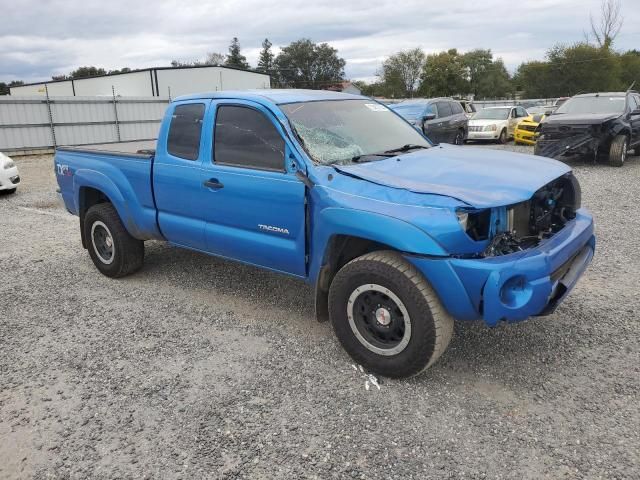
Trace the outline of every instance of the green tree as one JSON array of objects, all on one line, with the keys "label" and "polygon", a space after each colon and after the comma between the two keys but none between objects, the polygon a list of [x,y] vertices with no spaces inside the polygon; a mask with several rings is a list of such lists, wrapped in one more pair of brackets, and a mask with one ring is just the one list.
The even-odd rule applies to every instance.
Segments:
[{"label": "green tree", "polygon": [[260,53],[257,68],[257,70],[267,73],[272,72],[274,68],[274,59],[275,57],[271,49],[272,44],[266,37],[262,43],[262,49]]},{"label": "green tree", "polygon": [[344,77],[345,60],[339,57],[337,50],[325,43],[317,45],[308,39],[300,39],[283,48],[276,58],[274,64],[279,83],[284,86],[299,88],[321,88],[325,85],[342,81]]},{"label": "green tree", "polygon": [[503,98],[511,96],[513,88],[511,78],[501,58],[492,61],[491,65],[477,78],[477,89],[478,95],[482,98]]},{"label": "green tree", "polygon": [[70,73],[67,77],[73,79],[90,77],[104,75],[108,72],[103,68],[99,68],[94,66],[84,66],[78,68]]},{"label": "green tree", "polygon": [[515,90],[519,91],[524,98],[547,98],[557,96],[554,89],[551,84],[551,75],[552,71],[548,62],[544,61],[533,61],[522,63],[518,68],[514,76],[514,86]]},{"label": "green tree", "polygon": [[466,69],[461,55],[454,49],[447,50],[449,51],[427,55],[423,70],[421,77],[421,82],[419,90],[420,95],[430,97],[463,95],[467,93],[468,89],[468,84],[466,76]]},{"label": "green tree", "polygon": [[579,93],[617,90],[622,88],[620,80],[620,64],[619,57],[616,53],[606,49],[595,47],[584,42],[580,42],[568,47],[560,45],[553,47],[548,51],[547,56],[550,65],[551,73],[550,77],[552,89],[557,96],[574,95]]},{"label": "green tree", "polygon": [[234,37],[229,47],[229,52],[226,59],[226,65],[232,67],[248,70],[250,67],[247,61],[245,56],[241,54],[241,49],[239,41],[237,37]]},{"label": "green tree", "polygon": [[418,48],[399,52],[391,56],[384,61],[382,65],[382,70],[379,75],[384,86],[385,95],[392,97],[413,97],[419,84],[420,77],[423,71],[426,58],[424,52]]},{"label": "green tree", "polygon": [[621,86],[626,89],[630,87],[635,81],[634,89],[640,90],[640,51],[636,50],[630,50],[620,56],[620,74]]},{"label": "green tree", "polygon": [[490,49],[476,49],[465,53],[463,56],[463,63],[467,70],[469,85],[469,92],[475,97],[481,98],[481,82],[493,65],[493,56]]}]

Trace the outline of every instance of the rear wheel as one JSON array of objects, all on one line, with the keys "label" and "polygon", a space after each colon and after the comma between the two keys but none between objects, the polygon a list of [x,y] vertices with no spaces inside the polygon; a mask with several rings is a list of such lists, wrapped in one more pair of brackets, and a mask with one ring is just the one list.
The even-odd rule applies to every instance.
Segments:
[{"label": "rear wheel", "polygon": [[17,190],[17,188],[12,188],[14,189],[10,189],[4,190],[4,193],[8,194],[6,195],[14,194]]},{"label": "rear wheel", "polygon": [[621,167],[623,166],[627,156],[628,140],[627,135],[617,135],[613,140],[610,147],[609,152],[609,165],[617,167]]},{"label": "rear wheel", "polygon": [[417,269],[396,252],[382,251],[364,255],[351,261],[339,271],[331,284],[329,294],[329,309],[332,325],[340,342],[353,359],[371,371],[390,377],[405,377],[419,373],[433,364],[448,346],[453,332],[453,318],[445,311],[435,293]]},{"label": "rear wheel", "polygon": [[90,208],[86,214],[84,224],[87,245],[91,259],[100,272],[107,276],[114,278],[122,277],[130,274],[141,268],[144,258],[144,242],[132,237],[124,227],[116,210],[111,203],[101,203]]},{"label": "rear wheel", "polygon": [[501,132],[499,137],[497,141],[498,141],[499,144],[505,144],[507,141],[507,134],[506,129],[503,129]]}]

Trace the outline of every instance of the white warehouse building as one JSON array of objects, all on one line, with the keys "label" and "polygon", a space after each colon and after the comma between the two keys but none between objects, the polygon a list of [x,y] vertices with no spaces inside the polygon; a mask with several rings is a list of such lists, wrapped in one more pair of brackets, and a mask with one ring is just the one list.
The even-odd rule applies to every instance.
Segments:
[{"label": "white warehouse building", "polygon": [[99,96],[115,96],[158,97],[167,97],[174,98],[180,95],[211,91],[230,90],[265,89],[270,87],[270,75],[262,73],[221,66],[199,66],[197,67],[165,67],[144,69],[125,73],[110,74],[85,78],[34,83],[9,88],[11,95],[22,96]]}]

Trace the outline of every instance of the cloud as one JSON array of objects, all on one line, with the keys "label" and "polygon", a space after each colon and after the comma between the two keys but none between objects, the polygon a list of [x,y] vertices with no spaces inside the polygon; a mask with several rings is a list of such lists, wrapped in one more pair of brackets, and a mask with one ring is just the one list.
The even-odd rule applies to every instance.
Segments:
[{"label": "cloud", "polygon": [[[421,47],[428,53],[453,48],[464,51],[476,48],[489,48],[513,70],[522,61],[543,58],[546,49],[557,43],[570,43],[582,40],[589,23],[589,11],[597,13],[600,0],[538,0],[516,8],[512,2],[489,0],[478,2],[451,0],[445,4],[412,0],[371,2],[362,0],[313,2],[305,0],[273,0],[269,2],[249,0],[206,2],[199,0],[158,0],[154,2],[130,0],[97,1],[93,0],[22,0],[3,7],[3,26],[0,32],[0,80],[21,79],[27,81],[47,79],[55,74],[66,73],[79,66],[92,65],[108,69],[167,66],[172,59],[189,60],[201,59],[210,51],[226,53],[230,38],[237,36],[250,63],[256,64],[261,42],[267,36],[277,48],[303,37],[332,44],[347,61],[346,73],[349,78],[373,78],[385,57],[402,49]],[[640,39],[640,9],[634,8],[635,0],[623,0],[624,27],[615,45],[620,49],[634,48]]]}]

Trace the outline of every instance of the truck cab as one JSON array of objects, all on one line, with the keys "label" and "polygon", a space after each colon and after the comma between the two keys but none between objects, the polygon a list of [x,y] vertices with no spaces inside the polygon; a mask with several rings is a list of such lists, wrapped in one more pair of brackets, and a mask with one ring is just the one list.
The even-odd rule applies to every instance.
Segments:
[{"label": "truck cab", "polygon": [[455,320],[483,320],[489,326],[549,313],[566,297],[590,262],[595,248],[592,217],[581,205],[580,187],[568,166],[551,159],[451,145],[436,146],[399,115],[367,97],[325,91],[265,90],[252,92],[219,92],[179,97],[166,110],[155,149],[115,144],[101,148],[58,148],[55,159],[57,179],[68,212],[79,216],[82,242],[100,272],[113,278],[131,274],[143,266],[145,240],[167,241],[175,245],[290,275],[315,285],[317,318],[331,321],[340,342],[354,359],[374,372],[389,376],[411,376],[432,365],[448,346]]}]

